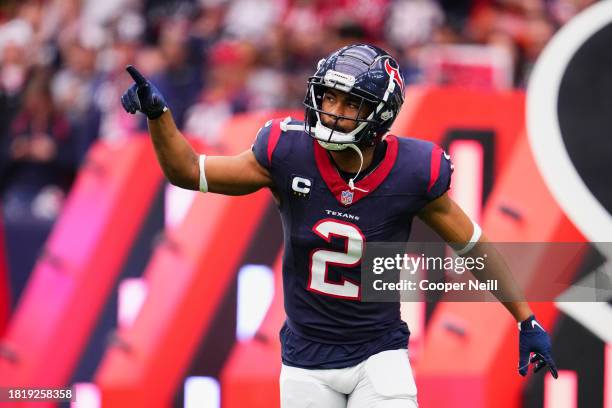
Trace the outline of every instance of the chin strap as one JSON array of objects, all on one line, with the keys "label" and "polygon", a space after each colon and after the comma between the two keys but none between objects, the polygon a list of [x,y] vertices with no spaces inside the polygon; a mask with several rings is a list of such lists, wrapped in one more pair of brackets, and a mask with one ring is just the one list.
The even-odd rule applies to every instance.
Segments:
[{"label": "chin strap", "polygon": [[359,169],[355,176],[356,177],[351,178],[348,183],[350,189],[353,190],[359,190],[359,191],[367,193],[369,191],[364,189],[359,188],[354,185],[354,180],[358,177],[360,172],[361,172],[364,160],[363,161],[363,156],[361,150],[354,144],[348,144],[347,147],[352,149],[357,152],[358,155],[360,159],[360,164]]}]

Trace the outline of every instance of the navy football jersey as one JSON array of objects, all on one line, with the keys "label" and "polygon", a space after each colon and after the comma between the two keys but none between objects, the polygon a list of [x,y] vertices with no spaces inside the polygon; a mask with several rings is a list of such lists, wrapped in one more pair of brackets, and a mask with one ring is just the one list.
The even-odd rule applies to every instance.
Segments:
[{"label": "navy football jersey", "polygon": [[355,189],[351,190],[336,168],[328,152],[304,131],[304,123],[288,119],[270,121],[259,131],[252,149],[258,162],[270,172],[279,204],[284,234],[283,281],[286,322],[281,331],[282,357],[285,364],[309,368],[339,368],[354,365],[381,351],[407,347],[409,331],[401,319],[399,302],[361,302],[360,277],[360,264],[366,242],[406,242],[409,238],[413,217],[429,202],[449,189],[452,165],[443,150],[431,142],[389,135],[383,140],[387,145],[384,157],[372,170],[355,183]]}]

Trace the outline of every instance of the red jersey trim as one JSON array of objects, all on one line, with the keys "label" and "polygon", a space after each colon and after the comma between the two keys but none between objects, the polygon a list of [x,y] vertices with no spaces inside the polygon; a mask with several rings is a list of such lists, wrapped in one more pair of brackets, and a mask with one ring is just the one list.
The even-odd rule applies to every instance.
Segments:
[{"label": "red jersey trim", "polygon": [[[315,139],[313,139],[315,160],[318,169],[329,190],[342,205],[346,206],[350,206],[374,191],[380,186],[390,172],[396,160],[398,152],[398,142],[396,137],[392,135],[388,135],[385,139],[387,143],[387,150],[385,156],[382,161],[374,171],[357,182],[355,184],[356,189],[352,190],[339,174],[327,152]],[[342,201],[342,192],[352,192],[352,197],[350,202]],[[366,191],[357,190],[358,188]]]},{"label": "red jersey trim", "polygon": [[267,151],[268,163],[271,168],[272,166],[272,155],[275,149],[279,139],[281,131],[280,124],[280,120],[274,120],[272,124],[268,141]]},{"label": "red jersey trim", "polygon": [[427,191],[428,193],[437,181],[440,173],[440,166],[441,158],[443,151],[439,146],[435,145],[434,146],[431,153],[430,170],[430,176]]}]

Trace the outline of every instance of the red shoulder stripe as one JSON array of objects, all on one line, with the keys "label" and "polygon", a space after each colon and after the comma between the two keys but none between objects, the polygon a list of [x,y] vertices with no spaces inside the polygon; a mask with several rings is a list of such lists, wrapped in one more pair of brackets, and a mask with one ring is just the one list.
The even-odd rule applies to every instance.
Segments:
[{"label": "red shoulder stripe", "polygon": [[268,147],[267,151],[268,163],[271,168],[272,165],[272,155],[275,149],[279,139],[281,131],[280,124],[280,120],[274,120],[271,127],[270,135],[268,141]]},{"label": "red shoulder stripe", "polygon": [[440,170],[440,166],[441,158],[443,151],[439,146],[435,145],[434,146],[431,153],[430,168],[430,175],[428,187],[426,192],[429,192],[436,182],[439,176]]}]

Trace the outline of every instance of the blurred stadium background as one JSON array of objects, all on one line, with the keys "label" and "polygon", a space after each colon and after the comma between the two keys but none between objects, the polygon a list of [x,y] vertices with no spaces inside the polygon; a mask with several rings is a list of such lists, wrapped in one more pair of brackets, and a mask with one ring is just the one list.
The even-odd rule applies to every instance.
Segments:
[{"label": "blurred stadium background", "polygon": [[[409,85],[404,106],[393,133],[433,140],[448,150],[456,166],[451,194],[494,240],[514,242],[584,242],[585,251],[571,272],[576,280],[610,265],[595,242],[612,241],[612,141],[610,137],[612,97],[612,9],[610,1],[574,0],[43,0],[3,0],[0,9],[0,386],[76,387],[79,407],[278,407],[279,346],[277,333],[283,319],[280,273],[281,235],[279,218],[268,191],[237,198],[192,193],[169,186],[163,179],[141,115],[127,115],[118,102],[130,80],[123,67],[131,62],[156,83],[167,99],[177,122],[198,149],[209,154],[232,154],[248,149],[258,128],[268,119],[290,115],[301,118],[305,83],[319,58],[343,44],[371,41],[397,56]],[[498,303],[449,303],[404,303],[401,310],[411,329],[410,350],[422,407],[612,408],[612,309],[610,302],[588,303],[541,302],[532,307],[551,334],[561,378],[539,375],[523,379],[516,374],[517,344],[516,324]],[[549,262],[544,251],[534,255],[528,287]],[[424,241],[436,239],[418,222],[412,238]]]}]

